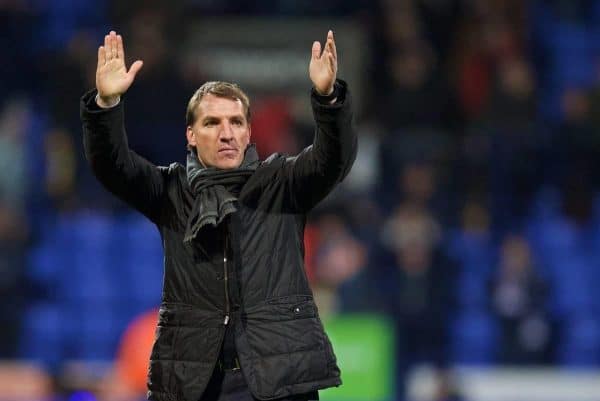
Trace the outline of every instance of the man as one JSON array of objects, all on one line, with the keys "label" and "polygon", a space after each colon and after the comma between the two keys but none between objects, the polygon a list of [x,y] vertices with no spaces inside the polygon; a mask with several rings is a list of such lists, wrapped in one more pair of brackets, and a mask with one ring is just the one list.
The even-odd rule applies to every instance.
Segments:
[{"label": "man", "polygon": [[148,385],[150,400],[252,400],[256,399],[311,400],[318,398],[317,389],[341,385],[340,374],[331,345],[323,329],[304,270],[303,232],[307,213],[347,175],[356,156],[357,142],[352,126],[351,99],[346,84],[337,78],[337,56],[333,34],[330,30],[322,52],[320,42],[313,42],[309,71],[313,86],[311,100],[317,126],[314,143],[292,158],[277,153],[261,162],[251,141],[249,98],[235,85],[221,82],[207,82],[190,99],[187,112],[187,137],[189,150],[186,167],[176,163],[159,168],[128,149],[124,125],[122,97],[143,65],[139,60],[126,70],[122,37],[112,31],[98,51],[96,89],[82,96],[81,108],[86,156],[96,176],[106,188],[151,219],[160,230],[165,254],[165,271],[158,327],[151,356]]}]

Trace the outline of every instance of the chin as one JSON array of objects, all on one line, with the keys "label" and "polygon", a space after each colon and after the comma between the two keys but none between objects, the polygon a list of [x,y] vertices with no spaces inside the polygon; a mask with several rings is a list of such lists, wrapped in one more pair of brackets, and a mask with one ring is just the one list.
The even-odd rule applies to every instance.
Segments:
[{"label": "chin", "polygon": [[238,168],[241,164],[241,160],[237,161],[229,160],[221,162],[217,166],[217,168],[222,169],[233,169]]}]

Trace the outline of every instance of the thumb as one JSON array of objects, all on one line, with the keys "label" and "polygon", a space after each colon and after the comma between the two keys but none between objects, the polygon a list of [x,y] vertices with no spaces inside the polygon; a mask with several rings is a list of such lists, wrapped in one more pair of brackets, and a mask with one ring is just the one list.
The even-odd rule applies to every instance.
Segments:
[{"label": "thumb", "polygon": [[321,51],[321,46],[320,42],[316,41],[314,41],[312,47],[312,57],[313,59],[317,59],[320,57]]},{"label": "thumb", "polygon": [[143,61],[139,60],[136,60],[131,66],[128,72],[128,76],[129,74],[131,78],[134,79],[139,71],[142,67],[143,65]]}]

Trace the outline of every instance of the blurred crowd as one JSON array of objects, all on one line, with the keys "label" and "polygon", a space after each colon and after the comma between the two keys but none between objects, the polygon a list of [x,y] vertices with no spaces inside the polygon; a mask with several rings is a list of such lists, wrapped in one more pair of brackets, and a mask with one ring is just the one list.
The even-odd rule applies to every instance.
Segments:
[{"label": "blurred crowd", "polygon": [[[600,118],[600,0],[419,0],[235,1],[185,0],[169,2],[150,1],[0,0],[0,92],[0,310],[0,357],[41,359],[51,371],[55,363],[66,359],[111,358],[116,354],[119,335],[134,316],[159,303],[161,272],[151,274],[153,291],[116,322],[106,345],[87,354],[72,346],[73,338],[86,339],[77,325],[52,337],[41,321],[63,326],[61,312],[72,308],[73,299],[85,299],[98,310],[110,310],[107,293],[90,291],[78,298],[63,295],[60,273],[75,286],[91,269],[115,262],[97,255],[108,252],[91,234],[120,232],[135,238],[140,224],[127,208],[99,186],[84,162],[78,108],[79,97],[93,86],[97,46],[106,31],[117,28],[125,37],[129,59],[144,59],[144,67],[126,97],[129,145],[157,165],[184,160],[184,109],[189,96],[207,77],[202,71],[186,69],[176,46],[189,23],[200,16],[345,17],[367,32],[371,52],[357,120],[361,147],[353,171],[340,188],[312,214],[306,231],[307,269],[323,314],[372,313],[387,316],[395,325],[398,384],[412,365],[425,361],[443,369],[456,363],[600,367],[600,298],[594,293],[600,282]],[[291,107],[270,94],[257,94],[254,126],[261,155],[281,150],[294,153],[311,139]],[[161,244],[156,236],[141,234],[155,243],[138,242],[140,255]],[[78,260],[72,251],[83,243],[87,247]],[[438,399],[459,399],[446,388]],[[68,263],[55,267],[62,254],[71,257]],[[50,319],[48,305],[62,305]],[[33,345],[42,336],[55,342]],[[35,351],[53,347],[51,356]],[[140,267],[133,273],[146,275]]]}]

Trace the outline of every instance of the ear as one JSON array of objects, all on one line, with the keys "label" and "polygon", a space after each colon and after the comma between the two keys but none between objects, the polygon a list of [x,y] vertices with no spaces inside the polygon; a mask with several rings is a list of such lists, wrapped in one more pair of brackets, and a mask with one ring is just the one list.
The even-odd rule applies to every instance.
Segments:
[{"label": "ear", "polygon": [[188,126],[186,130],[186,135],[188,143],[188,145],[192,146],[196,146],[196,139],[191,126]]},{"label": "ear", "polygon": [[251,137],[251,127],[249,124],[248,129],[248,139],[252,138]]}]

